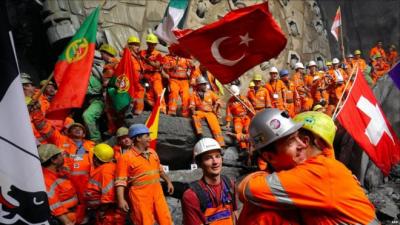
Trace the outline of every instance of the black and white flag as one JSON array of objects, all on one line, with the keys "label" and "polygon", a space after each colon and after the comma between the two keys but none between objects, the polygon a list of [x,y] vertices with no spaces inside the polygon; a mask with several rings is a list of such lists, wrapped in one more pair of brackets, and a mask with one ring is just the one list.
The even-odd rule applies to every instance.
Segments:
[{"label": "black and white flag", "polygon": [[24,96],[19,74],[18,64],[5,6],[5,1],[1,1],[0,6],[1,21],[0,26],[0,66],[1,70],[0,77],[0,224],[33,224],[31,225],[48,224],[50,214],[41,167],[26,105],[25,104]]}]

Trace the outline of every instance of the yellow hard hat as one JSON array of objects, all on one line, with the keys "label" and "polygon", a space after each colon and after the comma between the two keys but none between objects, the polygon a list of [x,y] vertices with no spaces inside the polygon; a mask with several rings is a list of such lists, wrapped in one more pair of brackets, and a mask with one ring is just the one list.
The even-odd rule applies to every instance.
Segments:
[{"label": "yellow hard hat", "polygon": [[100,48],[100,51],[103,51],[113,56],[116,56],[117,54],[117,50],[110,45],[108,44],[102,44]]},{"label": "yellow hard hat", "polygon": [[109,162],[113,159],[114,155],[114,151],[112,147],[111,148],[108,144],[102,143],[100,143],[95,146],[93,151],[95,156],[101,161],[104,162]]},{"label": "yellow hard hat", "polygon": [[361,53],[361,51],[359,50],[355,50],[354,53],[354,55],[360,55]]},{"label": "yellow hard hat", "polygon": [[323,108],[323,106],[319,104],[315,105],[312,109],[314,111],[316,111],[322,108]]},{"label": "yellow hard hat", "polygon": [[255,81],[261,81],[262,79],[262,75],[260,74],[254,74],[253,79]]},{"label": "yellow hard hat", "polygon": [[128,45],[130,43],[138,43],[139,45],[140,41],[139,38],[135,36],[130,36],[127,41]]},{"label": "yellow hard hat", "polygon": [[249,84],[249,87],[254,87],[255,85],[255,84],[252,80]]},{"label": "yellow hard hat", "polygon": [[336,126],[333,121],[331,117],[330,117],[324,113],[315,111],[307,111],[309,112],[304,112],[297,115],[292,119],[296,122],[302,122],[303,124],[303,128],[310,131],[315,135],[321,138],[328,144],[330,148],[333,148],[333,143],[336,132]]},{"label": "yellow hard hat", "polygon": [[146,38],[146,42],[149,43],[156,44],[158,43],[158,39],[157,36],[152,33],[151,33],[147,35]]},{"label": "yellow hard hat", "polygon": [[326,62],[326,66],[332,66],[332,62],[328,61]]},{"label": "yellow hard hat", "polygon": [[[46,84],[47,80],[43,80],[40,82],[40,86],[44,86]],[[54,85],[54,82],[50,80],[48,83],[48,85]]]},{"label": "yellow hard hat", "polygon": [[28,96],[25,96],[25,104],[28,105],[32,102],[32,98]]},{"label": "yellow hard hat", "polygon": [[381,54],[380,53],[376,53],[378,54],[375,54],[374,59],[381,58],[382,58]]}]

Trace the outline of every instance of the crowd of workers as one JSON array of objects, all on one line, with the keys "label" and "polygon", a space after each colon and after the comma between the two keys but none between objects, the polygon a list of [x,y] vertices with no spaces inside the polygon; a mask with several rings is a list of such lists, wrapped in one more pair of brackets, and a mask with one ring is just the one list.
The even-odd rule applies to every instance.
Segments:
[{"label": "crowd of workers", "polygon": [[[156,152],[149,147],[150,139],[148,128],[142,124],[135,124],[127,128],[124,118],[141,114],[146,108],[151,110],[164,87],[168,87],[166,100],[161,102],[161,112],[173,116],[191,117],[199,141],[194,148],[194,159],[203,172],[203,179],[190,184],[182,199],[184,225],[215,224],[234,224],[237,217],[239,224],[298,224],[302,221],[307,224],[378,224],[373,207],[348,169],[334,158],[332,143],[337,128],[330,119],[343,95],[350,89],[357,68],[363,71],[372,85],[390,69],[398,59],[395,46],[390,47],[389,53],[385,52],[380,41],[371,51],[368,64],[362,57],[359,49],[348,55],[342,62],[336,58],[319,69],[315,61],[310,61],[305,67],[301,62],[297,62],[291,75],[287,69],[278,70],[275,66],[268,69],[269,76],[255,73],[247,89],[236,82],[227,89],[231,96],[226,103],[222,102],[223,87],[203,65],[196,66],[191,59],[180,57],[171,47],[169,54],[165,56],[155,49],[159,39],[153,34],[146,36],[147,49],[140,50],[140,39],[133,36],[128,39],[127,46],[131,52],[135,75],[139,77],[140,82],[134,84],[134,92],[128,105],[122,108],[118,107],[110,95],[120,85],[115,70],[119,62],[117,50],[105,43],[99,49],[103,61],[101,75],[90,77],[86,105],[82,114],[83,124],[75,122],[72,115],[61,121],[46,118],[46,112],[57,90],[53,82],[42,81],[40,86],[45,86],[43,93],[35,87],[29,74],[20,74],[41,161],[51,211],[55,224],[125,224],[127,216],[135,224],[173,224],[160,182],[160,178],[166,182],[169,194],[174,192],[173,184],[162,168]],[[245,206],[238,217],[233,181],[221,175],[222,161],[221,153],[225,145],[220,123],[222,108],[226,108],[225,118],[228,134],[236,138],[240,152],[257,151],[260,171],[248,176],[239,184],[238,195]],[[106,119],[107,134],[116,136],[118,143],[112,147],[104,143],[100,130],[103,113]],[[203,137],[201,122],[204,118],[207,122],[214,138]]]}]

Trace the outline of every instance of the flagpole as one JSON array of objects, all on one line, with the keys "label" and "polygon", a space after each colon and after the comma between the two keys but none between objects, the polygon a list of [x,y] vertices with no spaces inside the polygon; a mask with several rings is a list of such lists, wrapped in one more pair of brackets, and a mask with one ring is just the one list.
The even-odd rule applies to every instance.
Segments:
[{"label": "flagpole", "polygon": [[343,23],[341,10],[339,5],[340,13],[340,18],[341,22],[340,20],[341,25],[340,29],[341,43],[341,47],[340,45],[341,49],[342,55],[344,61],[346,60],[344,50],[344,46],[343,31],[344,26]]},{"label": "flagpole", "polygon": [[230,94],[244,106],[248,111],[254,115],[257,114],[249,107],[247,106],[249,105],[247,105],[237,96],[233,94],[229,88],[225,87],[225,85],[222,85]]},{"label": "flagpole", "polygon": [[356,74],[355,71],[358,71],[358,64],[357,66],[353,68],[352,72],[347,82],[346,83],[344,90],[340,98],[332,115],[332,119],[335,120],[337,115],[336,115],[340,106],[340,105],[342,102],[343,98],[345,94],[351,79],[352,79],[352,77]]}]

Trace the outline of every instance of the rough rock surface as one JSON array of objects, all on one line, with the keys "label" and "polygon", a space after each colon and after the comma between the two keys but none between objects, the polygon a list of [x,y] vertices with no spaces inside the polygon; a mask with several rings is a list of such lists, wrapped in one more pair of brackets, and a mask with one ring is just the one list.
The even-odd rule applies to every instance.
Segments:
[{"label": "rough rock surface", "polygon": [[[163,165],[168,165],[171,170],[184,169],[191,169],[190,165],[193,161],[193,148],[198,139],[195,134],[191,119],[180,117],[174,117],[163,114],[160,114],[157,147],[157,151]],[[131,119],[126,120],[128,126],[135,123],[144,123],[149,116],[149,112],[144,112],[144,113]],[[206,137],[212,137],[212,136],[206,122],[203,120],[203,135]],[[233,144],[232,139],[226,135],[225,137],[226,144],[229,146]],[[228,152],[232,154],[232,151]],[[235,156],[230,156],[231,158]]]}]

